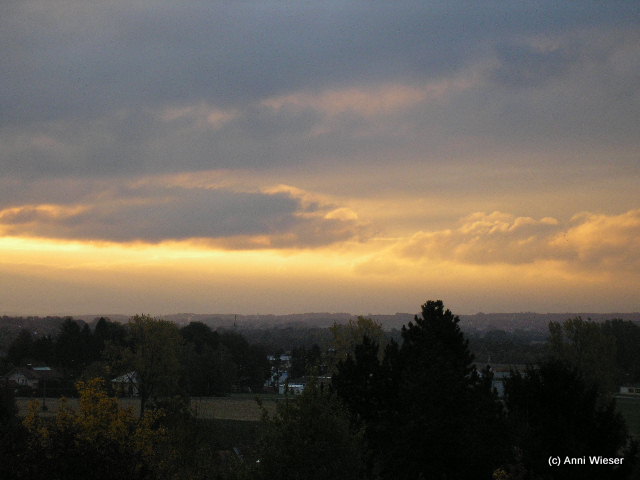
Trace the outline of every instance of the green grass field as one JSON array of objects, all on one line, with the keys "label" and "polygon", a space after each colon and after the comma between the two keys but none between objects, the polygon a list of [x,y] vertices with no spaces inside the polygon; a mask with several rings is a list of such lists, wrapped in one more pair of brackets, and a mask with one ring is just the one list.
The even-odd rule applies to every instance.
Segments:
[{"label": "green grass field", "polygon": [[[262,413],[255,399],[256,395],[246,394],[237,394],[226,397],[195,397],[191,399],[191,407],[196,418],[204,420],[215,420],[218,428],[232,432],[242,432],[242,436],[252,436],[256,423],[260,420]],[[616,396],[616,408],[624,417],[630,433],[636,438],[640,438],[640,397]],[[269,413],[274,413],[277,402],[284,398],[277,395],[260,395],[263,405]],[[139,407],[139,399],[124,398],[119,400],[123,406],[131,407],[136,415]],[[57,412],[57,408],[60,401],[49,397],[46,401],[48,409],[44,415],[53,415]],[[19,410],[19,415],[24,416],[27,412],[28,404],[32,399],[22,397],[17,399],[17,403]],[[77,399],[68,399],[70,407],[77,407]],[[242,425],[242,422],[247,422],[247,425]],[[42,399],[35,399],[41,403]]]},{"label": "green grass field", "polygon": [[[262,413],[256,401],[256,396],[248,394],[239,394],[226,397],[192,397],[191,402],[191,407],[195,417],[201,419],[209,419],[256,422],[260,420]],[[263,405],[269,413],[274,413],[278,395],[260,395]],[[27,414],[29,401],[35,400],[42,404],[42,399],[20,397],[16,399],[20,417]],[[54,398],[46,398],[47,411],[43,415],[55,415],[61,400]],[[131,408],[136,415],[139,411],[139,400],[135,398],[121,398],[120,402],[122,406]],[[75,409],[78,405],[78,399],[72,398],[67,400],[69,406]]]},{"label": "green grass field", "polygon": [[622,396],[616,396],[616,409],[621,413],[625,420],[630,433],[637,439],[640,439],[640,397]]}]

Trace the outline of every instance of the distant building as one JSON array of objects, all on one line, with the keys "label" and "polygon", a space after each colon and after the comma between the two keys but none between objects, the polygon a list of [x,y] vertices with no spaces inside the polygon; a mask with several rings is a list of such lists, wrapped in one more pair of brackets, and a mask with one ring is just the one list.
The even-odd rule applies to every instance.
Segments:
[{"label": "distant building", "polygon": [[112,385],[115,393],[120,396],[139,396],[139,378],[136,371],[132,371],[122,375],[111,380]]},{"label": "distant building", "polygon": [[526,365],[496,364],[478,364],[480,363],[474,365],[480,374],[484,368],[489,367],[493,375],[492,382],[492,388],[495,389],[499,398],[504,398],[505,389],[504,386],[506,381],[511,375],[511,371],[518,371],[522,372],[526,370]]},{"label": "distant building", "polygon": [[620,386],[620,390],[619,392],[620,394],[631,395],[639,395],[640,397],[640,385],[634,385],[632,386]]},{"label": "distant building", "polygon": [[52,383],[59,381],[61,379],[61,375],[55,370],[47,366],[40,366],[36,367],[18,367],[13,369],[9,373],[2,377],[2,382],[9,385],[10,387],[23,389],[28,388],[34,390],[38,389],[41,383],[51,382]]},{"label": "distant building", "polygon": [[291,355],[286,353],[285,354],[275,355],[268,355],[267,358],[270,362],[274,363],[274,362],[278,361],[284,364],[290,364],[291,360]]},{"label": "distant building", "polygon": [[289,393],[287,394],[299,395],[303,392],[306,386],[306,381],[301,379],[296,380],[290,383],[280,384],[279,386],[278,393],[282,394]]},{"label": "distant building", "polygon": [[6,381],[11,385],[22,387],[28,387],[33,389],[37,389],[40,379],[40,375],[31,369],[24,367],[15,368],[2,378]]},{"label": "distant building", "polygon": [[296,395],[300,395],[305,389],[310,380],[315,382],[319,388],[328,388],[331,384],[332,376],[320,376],[311,378],[309,377],[304,377],[293,379],[289,382],[280,385],[278,391],[279,394],[284,394],[286,393]]},{"label": "distant building", "polygon": [[271,370],[269,377],[265,380],[264,387],[266,391],[279,391],[282,385],[287,382],[289,376],[289,372],[291,368],[291,362],[292,358],[289,353],[285,353],[281,354],[277,354],[267,355],[267,360],[270,362]]}]

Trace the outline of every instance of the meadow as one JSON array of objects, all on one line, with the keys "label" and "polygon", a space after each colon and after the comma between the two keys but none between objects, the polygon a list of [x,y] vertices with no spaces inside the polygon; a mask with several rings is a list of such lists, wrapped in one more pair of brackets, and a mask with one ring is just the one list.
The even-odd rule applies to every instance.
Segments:
[{"label": "meadow", "polygon": [[[191,410],[197,419],[222,421],[217,423],[221,427],[239,422],[250,422],[255,423],[261,421],[262,411],[257,403],[255,394],[234,394],[229,396],[219,397],[191,397]],[[616,408],[624,417],[630,433],[636,438],[640,438],[640,398],[636,397],[617,395],[616,400]],[[269,414],[274,414],[277,402],[286,400],[283,396],[272,394],[262,394],[258,396]],[[29,402],[34,400],[42,403],[42,399],[35,398],[19,397],[17,401],[20,416],[26,415]],[[56,398],[46,398],[47,411],[41,414],[47,416],[55,415],[61,400]],[[121,398],[119,400],[122,406],[131,408],[136,415],[139,411],[139,400],[135,398]],[[71,408],[76,408],[78,404],[77,398],[70,398],[65,400]],[[244,429],[240,424],[237,428]]]},{"label": "meadow", "polygon": [[635,397],[618,395],[616,398],[616,409],[623,415],[629,431],[636,439],[640,439],[640,397]]},{"label": "meadow", "polygon": [[[262,412],[256,400],[256,395],[248,394],[237,394],[223,397],[192,397],[190,406],[195,417],[204,420],[225,420],[255,422],[261,420]],[[71,408],[78,408],[78,398],[69,398],[65,400],[54,398],[46,398],[45,402],[47,410],[41,413],[46,416],[55,415],[61,402],[66,401]],[[282,396],[266,394],[260,394],[260,398],[264,407],[269,413],[273,413],[277,402],[285,400]],[[42,398],[18,397],[16,401],[19,411],[19,416],[25,416],[28,410],[28,406],[31,401],[36,401],[42,404]],[[139,398],[120,398],[119,402],[124,407],[131,408],[136,415],[139,413]]]}]

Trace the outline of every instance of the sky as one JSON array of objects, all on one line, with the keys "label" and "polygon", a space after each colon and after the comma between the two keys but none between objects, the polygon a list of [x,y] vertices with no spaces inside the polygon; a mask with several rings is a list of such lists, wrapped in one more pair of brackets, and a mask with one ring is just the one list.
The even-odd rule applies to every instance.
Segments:
[{"label": "sky", "polygon": [[640,2],[296,0],[216,0],[180,2],[160,0],[4,0],[0,11],[0,314],[110,314],[350,312],[354,314],[416,312],[427,299],[442,299],[454,313],[499,312],[640,312]]}]

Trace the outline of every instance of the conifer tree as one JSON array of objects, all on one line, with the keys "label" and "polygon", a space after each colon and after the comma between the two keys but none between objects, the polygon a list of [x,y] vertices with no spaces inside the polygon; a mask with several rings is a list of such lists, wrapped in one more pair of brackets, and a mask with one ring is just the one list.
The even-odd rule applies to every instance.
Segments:
[{"label": "conifer tree", "polygon": [[[487,477],[500,462],[504,443],[502,409],[491,389],[490,378],[480,376],[475,370],[467,342],[458,325],[459,318],[444,308],[442,301],[428,301],[422,307],[422,315],[402,328],[402,346],[391,343],[387,348],[382,362],[376,363],[374,348],[365,341],[357,351],[355,357],[340,364],[333,386],[354,414],[354,418],[364,423],[370,456],[371,473],[382,478],[436,478],[461,479]],[[368,407],[364,397],[369,397],[372,407]]]}]

